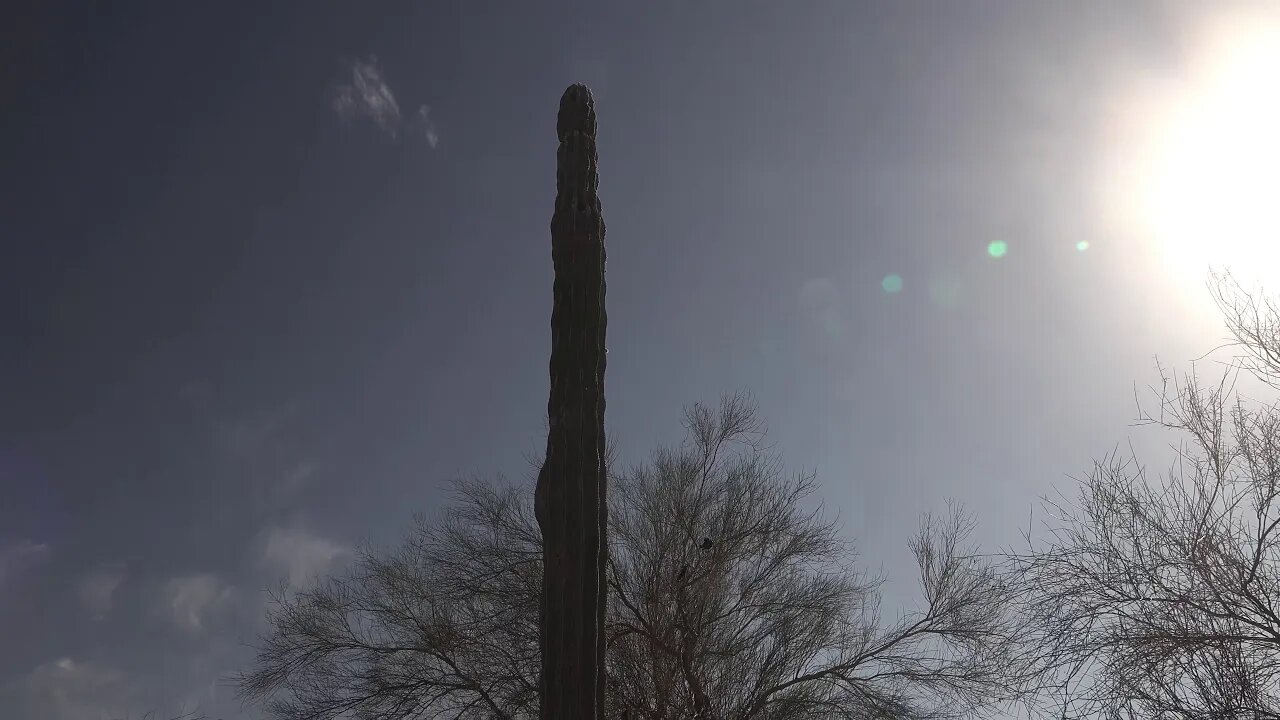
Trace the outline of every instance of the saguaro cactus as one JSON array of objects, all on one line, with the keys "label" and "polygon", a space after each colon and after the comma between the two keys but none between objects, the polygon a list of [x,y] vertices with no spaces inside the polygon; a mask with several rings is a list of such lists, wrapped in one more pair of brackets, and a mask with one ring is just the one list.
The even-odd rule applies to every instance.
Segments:
[{"label": "saguaro cactus", "polygon": [[584,85],[574,84],[561,96],[558,118],[557,193],[551,227],[554,276],[547,454],[536,483],[535,512],[542,533],[544,569],[541,603],[541,719],[580,720],[604,717],[604,617],[606,597],[605,571],[607,555],[604,396],[606,312],[605,307],[605,228],[597,193],[598,183],[595,110],[591,93]]}]

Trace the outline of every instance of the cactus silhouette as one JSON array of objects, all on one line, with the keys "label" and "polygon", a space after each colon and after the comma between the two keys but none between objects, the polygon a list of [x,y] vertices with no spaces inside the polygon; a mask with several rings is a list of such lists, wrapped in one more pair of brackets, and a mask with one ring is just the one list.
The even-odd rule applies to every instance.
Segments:
[{"label": "cactus silhouette", "polygon": [[606,313],[605,308],[605,229],[597,190],[598,184],[595,110],[592,95],[584,85],[570,85],[561,98],[558,117],[557,193],[551,227],[554,274],[547,453],[537,480],[534,511],[543,536],[544,573],[541,600],[541,715],[542,719],[583,720],[604,716],[604,654],[605,572],[607,559],[604,394]]}]

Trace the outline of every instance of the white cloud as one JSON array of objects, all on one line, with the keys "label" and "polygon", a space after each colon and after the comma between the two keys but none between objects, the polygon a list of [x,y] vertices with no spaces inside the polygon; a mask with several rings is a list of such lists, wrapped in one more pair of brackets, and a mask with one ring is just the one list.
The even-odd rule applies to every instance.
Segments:
[{"label": "white cloud", "polygon": [[29,540],[22,540],[0,546],[0,586],[47,559],[50,553],[50,547],[44,543],[39,543]]},{"label": "white cloud", "polygon": [[354,60],[349,65],[349,82],[336,83],[333,89],[333,108],[341,118],[367,117],[394,138],[397,134],[401,121],[401,111],[392,90],[384,80],[376,57],[371,54],[366,61]]},{"label": "white cloud", "polygon": [[421,131],[431,148],[435,149],[439,141],[439,136],[437,128],[430,116],[430,107],[427,105],[421,105],[415,115],[415,123]]},{"label": "white cloud", "polygon": [[309,583],[333,569],[336,563],[352,554],[349,548],[301,529],[291,529],[271,527],[264,534],[262,546],[261,563],[270,572],[286,577],[290,584],[296,585]]},{"label": "white cloud", "polygon": [[19,720],[105,720],[127,716],[138,709],[141,694],[138,687],[121,672],[103,665],[64,657],[37,667],[0,688],[0,699],[5,709],[5,717],[13,717]]},{"label": "white cloud", "polygon": [[210,618],[216,613],[228,607],[233,591],[231,587],[222,583],[216,576],[207,573],[172,579],[167,583],[161,596],[163,601],[162,609],[174,624],[188,632],[197,633],[201,632]]},{"label": "white cloud", "polygon": [[251,490],[251,497],[256,513],[271,513],[279,511],[289,511],[297,506],[299,497],[314,480],[322,468],[317,462],[307,459],[298,459],[291,464],[277,465],[270,476],[264,477],[262,481],[253,483]]},{"label": "white cloud", "polygon": [[81,578],[77,588],[80,599],[84,606],[95,619],[101,619],[109,613],[113,606],[115,593],[128,576],[127,566],[121,563],[110,563],[97,566]]},{"label": "white cloud", "polygon": [[349,121],[358,118],[368,118],[383,132],[393,138],[399,138],[402,129],[406,130],[406,135],[414,137],[421,136],[432,149],[436,148],[440,140],[439,130],[431,114],[430,106],[423,104],[407,118],[403,116],[395,94],[383,75],[376,56],[371,55],[365,60],[355,60],[347,62],[343,77],[331,87],[332,109],[344,120]]},{"label": "white cloud", "polygon": [[4,720],[99,720],[189,718],[245,718],[257,716],[247,712],[235,694],[230,678],[252,660],[252,651],[236,639],[210,634],[201,638],[206,641],[186,652],[149,653],[150,661],[142,665],[127,663],[119,651],[135,649],[114,647],[109,650],[120,657],[89,659],[75,656],[50,659],[35,668],[0,681],[0,717]]}]

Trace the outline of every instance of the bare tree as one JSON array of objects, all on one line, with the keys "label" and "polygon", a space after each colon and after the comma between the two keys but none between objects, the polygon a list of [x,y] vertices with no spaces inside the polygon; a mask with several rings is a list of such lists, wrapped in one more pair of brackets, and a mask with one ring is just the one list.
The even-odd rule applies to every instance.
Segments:
[{"label": "bare tree", "polygon": [[478,718],[536,718],[539,713],[539,607],[542,577],[542,546],[528,490],[469,480],[456,485],[456,501],[433,523],[418,515],[415,529],[403,545],[385,554],[366,547],[349,575],[331,578],[316,588],[292,594],[284,588],[275,593],[269,619],[272,632],[261,641],[255,670],[240,677],[242,696],[267,700],[265,708],[271,716],[282,719],[471,717]]},{"label": "bare tree", "polygon": [[1231,345],[1241,351],[1237,356],[1238,364],[1252,375],[1275,388],[1280,389],[1280,301],[1259,291],[1246,290],[1228,273],[1214,275],[1210,282],[1210,289],[1234,341]]},{"label": "bare tree", "polygon": [[[763,428],[747,398],[733,396],[714,409],[697,404],[686,412],[688,439],[683,446],[655,451],[652,459],[611,479],[607,697],[609,717],[660,720],[692,718],[796,720],[840,718],[942,718],[976,715],[1015,694],[1005,674],[1016,645],[1008,612],[1011,589],[1000,574],[964,546],[969,520],[955,508],[942,517],[926,519],[911,544],[920,565],[924,610],[881,618],[877,582],[854,568],[852,548],[818,506],[807,509],[817,484],[813,474],[786,475],[779,458],[764,445]],[[538,608],[541,544],[528,489],[470,481],[459,485],[459,501],[436,522],[421,520],[407,543],[392,553],[365,552],[353,573],[302,593],[282,594],[270,618],[273,630],[263,641],[256,668],[242,678],[245,697],[268,700],[267,709],[275,718],[423,718],[432,717],[531,718],[538,715]]]},{"label": "bare tree", "polygon": [[[162,717],[168,717],[168,720],[208,720],[206,715],[201,715],[196,712],[182,712],[182,714],[170,716],[164,716],[153,710],[148,710],[141,715],[140,720],[158,720]],[[129,720],[127,716],[118,718],[118,720]]]},{"label": "bare tree", "polygon": [[1155,718],[1280,718],[1280,415],[1274,402],[1252,401],[1236,390],[1241,368],[1273,387],[1280,378],[1280,340],[1276,309],[1221,278],[1214,291],[1243,355],[1216,383],[1202,383],[1194,373],[1179,375],[1161,371],[1163,383],[1151,412],[1140,411],[1141,421],[1178,434],[1175,466],[1161,479],[1150,477],[1136,459],[1115,453],[1094,464],[1074,501],[1049,501],[1048,541],[1013,560],[1025,584],[1028,619],[1036,630],[1027,637],[1040,648],[1036,660],[1046,688],[1047,709],[1060,717]]},{"label": "bare tree", "polygon": [[643,718],[809,718],[936,717],[963,713],[992,698],[999,678],[999,661],[1009,648],[1001,605],[1005,589],[1000,578],[962,545],[969,521],[956,510],[941,519],[929,518],[910,544],[920,565],[926,610],[885,623],[879,618],[877,584],[852,567],[853,551],[833,523],[801,506],[816,488],[815,475],[785,476],[776,456],[764,451],[762,428],[750,404],[740,397],[724,401],[718,413],[697,405],[686,416],[691,442],[679,450],[658,452],[654,460],[615,480],[610,587],[614,603],[610,626],[613,707]]}]

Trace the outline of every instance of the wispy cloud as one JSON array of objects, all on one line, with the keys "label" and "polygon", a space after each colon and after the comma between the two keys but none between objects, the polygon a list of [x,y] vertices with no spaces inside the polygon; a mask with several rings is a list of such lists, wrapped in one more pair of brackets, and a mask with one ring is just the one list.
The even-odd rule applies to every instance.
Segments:
[{"label": "wispy cloud", "polygon": [[270,527],[264,534],[260,561],[267,571],[287,578],[290,584],[296,585],[309,583],[333,569],[336,563],[352,555],[349,548],[301,529],[293,528]]},{"label": "wispy cloud", "polygon": [[334,85],[332,106],[339,116],[347,120],[359,117],[368,118],[393,137],[397,135],[402,120],[400,109],[393,92],[384,79],[376,56],[370,55],[367,60],[352,60],[347,67],[347,78]]},{"label": "wispy cloud", "polygon": [[438,130],[430,115],[430,107],[427,105],[421,105],[415,115],[415,124],[419,132],[421,132],[431,148],[435,148],[439,141],[439,137]]},{"label": "wispy cloud", "polygon": [[316,473],[319,466],[312,460],[302,460],[285,472],[281,478],[279,492],[283,497],[292,497],[301,490]]},{"label": "wispy cloud", "polygon": [[38,543],[28,539],[18,541],[0,545],[0,586],[33,567],[42,563],[49,557],[50,549],[46,543]]},{"label": "wispy cloud", "polygon": [[137,709],[141,690],[121,672],[101,664],[64,657],[37,667],[0,688],[0,699],[4,704],[6,717],[14,717],[24,720],[78,720],[121,717]]},{"label": "wispy cloud", "polygon": [[112,610],[114,603],[114,595],[127,578],[128,574],[127,566],[122,563],[110,563],[100,565],[84,575],[78,584],[77,591],[82,604],[95,619],[102,619]]},{"label": "wispy cloud", "polygon": [[207,573],[171,579],[166,585],[162,594],[163,603],[162,608],[172,622],[180,628],[192,633],[199,633],[204,629],[211,616],[227,607],[232,597],[233,588],[224,584],[214,575]]},{"label": "wispy cloud", "polygon": [[361,118],[370,120],[384,133],[393,138],[400,138],[403,130],[408,135],[424,139],[433,150],[440,141],[439,130],[431,115],[431,108],[427,105],[421,105],[406,119],[403,115],[395,93],[385,78],[381,67],[376,56],[370,54],[367,59],[346,61],[342,77],[331,88],[331,106],[339,117],[347,121]]},{"label": "wispy cloud", "polygon": [[287,404],[247,417],[240,418],[221,427],[221,443],[232,454],[242,457],[249,457],[260,451],[285,430],[296,414],[296,405]]}]

